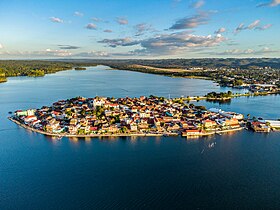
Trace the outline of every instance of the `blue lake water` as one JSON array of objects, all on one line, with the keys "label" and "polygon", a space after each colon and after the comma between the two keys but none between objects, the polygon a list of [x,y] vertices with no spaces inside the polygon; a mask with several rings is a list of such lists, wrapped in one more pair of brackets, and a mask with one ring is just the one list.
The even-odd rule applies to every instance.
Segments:
[{"label": "blue lake water", "polygon": [[[137,209],[141,208],[158,209],[208,209],[247,208],[280,209],[280,133],[260,134],[245,131],[217,136],[195,139],[189,139],[178,137],[151,137],[87,139],[70,139],[64,138],[60,141],[24,130],[6,119],[8,112],[18,109],[38,108],[58,100],[79,96],[92,97],[96,95],[120,97],[128,96],[153,95],[177,97],[183,95],[203,95],[211,91],[227,91],[231,89],[221,88],[211,81],[167,77],[127,71],[103,70],[108,67],[99,66],[83,71],[65,71],[39,78],[18,77],[9,79],[7,83],[0,84],[0,209]],[[234,100],[229,104],[220,105],[202,101],[198,103],[209,107],[219,107],[225,110],[230,110],[253,116],[275,119],[280,118],[280,96],[240,98]],[[210,149],[208,144],[216,141],[215,147]]]}]

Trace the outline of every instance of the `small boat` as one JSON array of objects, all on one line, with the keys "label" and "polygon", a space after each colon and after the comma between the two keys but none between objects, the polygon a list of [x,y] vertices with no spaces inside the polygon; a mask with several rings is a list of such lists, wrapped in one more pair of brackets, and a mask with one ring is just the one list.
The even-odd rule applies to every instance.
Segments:
[{"label": "small boat", "polygon": [[215,143],[209,143],[208,148],[213,148],[215,145]]},{"label": "small boat", "polygon": [[55,139],[60,140],[64,137],[63,136],[59,136]]}]

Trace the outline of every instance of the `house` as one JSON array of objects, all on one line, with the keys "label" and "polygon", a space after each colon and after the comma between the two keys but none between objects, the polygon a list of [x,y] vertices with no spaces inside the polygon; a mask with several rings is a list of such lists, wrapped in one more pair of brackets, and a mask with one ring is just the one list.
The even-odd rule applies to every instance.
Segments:
[{"label": "house", "polygon": [[104,105],[104,101],[98,99],[94,99],[96,100],[93,100],[93,107],[97,108],[95,107],[99,106],[99,107],[103,105]]},{"label": "house", "polygon": [[186,136],[197,136],[201,134],[202,133],[198,130],[187,130],[181,135]]},{"label": "house", "polygon": [[180,124],[183,129],[187,129],[189,126],[187,121],[181,121]]},{"label": "house", "polygon": [[146,122],[142,122],[138,124],[138,129],[148,129],[149,128],[149,124],[146,123]]},{"label": "house", "polygon": [[130,126],[130,130],[133,131],[137,131],[138,129],[137,124],[135,123],[131,123]]},{"label": "house", "polygon": [[[83,126],[88,126],[88,120],[86,118],[82,118],[80,121],[80,125]],[[71,125],[71,120],[70,123]]]},{"label": "house", "polygon": [[94,132],[98,130],[98,127],[96,126],[90,126],[90,131]]},{"label": "house", "polygon": [[27,123],[37,120],[37,117],[33,115],[29,116],[27,116],[24,118],[24,122]]},{"label": "house", "polygon": [[119,128],[117,126],[111,125],[110,127],[109,125],[108,132],[112,133],[115,133],[119,131]]},{"label": "house", "polygon": [[71,125],[69,126],[68,127],[68,132],[71,134],[76,134],[78,130],[78,126]]},{"label": "house", "polygon": [[251,128],[256,132],[270,132],[271,129],[270,126],[269,126],[262,122],[258,121],[254,122],[251,122]]},{"label": "house", "polygon": [[35,114],[35,110],[33,109],[29,109],[24,111],[22,110],[18,110],[14,113],[19,117],[20,116],[33,116]]},{"label": "house", "polygon": [[204,120],[203,123],[204,127],[207,129],[211,128],[215,128],[217,125],[218,124],[214,121],[207,119],[208,120]]},{"label": "house", "polygon": [[226,126],[235,127],[240,127],[238,120],[235,118],[230,118],[232,119],[227,119],[225,120],[225,124]]},{"label": "house", "polygon": [[175,131],[180,129],[180,126],[177,124],[173,124],[175,125],[169,125],[167,129],[167,131]]},{"label": "house", "polygon": [[39,120],[35,120],[31,123],[33,127],[34,126],[37,124],[41,123],[41,121]]},{"label": "house", "polygon": [[72,118],[70,121],[70,125],[75,125],[73,126],[77,125],[78,121],[76,118]]}]

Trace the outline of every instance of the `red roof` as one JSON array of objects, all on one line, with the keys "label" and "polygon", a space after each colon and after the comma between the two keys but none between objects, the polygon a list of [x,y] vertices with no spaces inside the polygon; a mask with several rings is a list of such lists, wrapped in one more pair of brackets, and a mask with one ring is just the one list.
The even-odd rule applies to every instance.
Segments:
[{"label": "red roof", "polygon": [[37,117],[33,115],[31,116],[27,116],[24,118],[28,118],[26,119]]},{"label": "red roof", "polygon": [[255,126],[259,125],[264,124],[264,123],[258,121],[250,123]]},{"label": "red roof", "polygon": [[191,132],[201,132],[198,130],[187,130],[185,131],[190,133]]}]

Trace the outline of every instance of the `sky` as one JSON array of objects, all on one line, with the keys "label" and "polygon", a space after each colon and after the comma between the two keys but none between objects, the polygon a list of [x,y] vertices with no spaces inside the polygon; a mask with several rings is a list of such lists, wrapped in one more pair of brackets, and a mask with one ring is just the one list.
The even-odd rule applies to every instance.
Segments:
[{"label": "sky", "polygon": [[0,0],[0,59],[31,59],[54,58],[122,59],[135,58],[140,59],[193,58],[262,57],[280,57],[280,0],[105,0],[81,0],[77,1],[67,0]]}]

